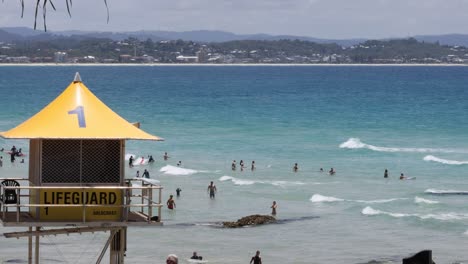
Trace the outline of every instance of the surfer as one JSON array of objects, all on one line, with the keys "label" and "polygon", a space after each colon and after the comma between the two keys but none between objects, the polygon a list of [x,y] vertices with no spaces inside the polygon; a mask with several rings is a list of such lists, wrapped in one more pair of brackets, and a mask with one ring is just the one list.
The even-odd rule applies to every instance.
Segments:
[{"label": "surfer", "polygon": [[254,171],[255,169],[255,161],[252,161],[251,167],[251,171]]},{"label": "surfer", "polygon": [[168,160],[169,157],[166,151],[163,157],[165,161]]},{"label": "surfer", "polygon": [[329,175],[334,175],[336,172],[332,167],[329,172]]},{"label": "surfer", "polygon": [[168,256],[166,260],[166,264],[178,264],[178,258],[175,254],[172,254],[168,255]]},{"label": "surfer", "polygon": [[176,204],[174,200],[173,199],[173,195],[170,195],[170,197],[167,202],[167,205],[168,209],[173,210],[175,207],[176,209]]},{"label": "surfer", "polygon": [[177,187],[176,192],[177,197],[180,197],[180,194],[182,190],[179,188],[178,189]]},{"label": "surfer", "polygon": [[403,173],[401,173],[399,178],[400,180],[404,180],[406,178]]},{"label": "surfer", "polygon": [[273,201],[273,203],[271,207],[272,211],[271,213],[272,215],[276,215],[276,211],[277,205],[276,201]]},{"label": "surfer", "polygon": [[261,258],[260,256],[260,252],[261,251],[257,250],[255,256],[253,256],[250,262],[250,264],[262,264]]},{"label": "surfer", "polygon": [[209,193],[211,199],[214,199],[215,198],[215,194],[217,191],[216,187],[213,182],[212,180],[210,184],[207,189],[207,190]]},{"label": "surfer", "polygon": [[234,159],[231,166],[232,171],[235,171],[236,169],[236,162]]},{"label": "surfer", "polygon": [[153,155],[149,155],[149,160],[148,161],[149,163],[153,163],[154,161],[153,157],[151,156]]},{"label": "surfer", "polygon": [[298,165],[296,162],[293,168],[293,171],[296,172],[298,171]]},{"label": "surfer", "polygon": [[180,160],[177,164],[178,167],[181,166],[181,162],[182,163]]},{"label": "surfer", "polygon": [[14,154],[16,154],[17,149],[16,148],[14,144],[11,149],[11,153]]},{"label": "surfer", "polygon": [[384,178],[388,178],[388,171],[389,170],[385,169],[384,174]]},{"label": "surfer", "polygon": [[133,167],[133,163],[134,159],[133,156],[130,156],[129,161],[129,167],[132,168]]},{"label": "surfer", "polygon": [[149,172],[145,169],[142,175],[142,177],[146,178],[150,178]]}]

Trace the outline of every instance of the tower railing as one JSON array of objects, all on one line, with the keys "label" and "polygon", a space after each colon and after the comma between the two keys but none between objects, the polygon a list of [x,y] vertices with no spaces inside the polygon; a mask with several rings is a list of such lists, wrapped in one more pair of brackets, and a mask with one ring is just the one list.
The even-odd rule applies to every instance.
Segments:
[{"label": "tower railing", "polygon": [[[125,179],[125,186],[108,186],[110,185],[94,186],[32,186],[28,179],[22,178],[0,178],[0,182],[7,180],[13,180],[26,183],[19,186],[4,186],[0,185],[0,206],[1,210],[0,219],[3,224],[30,225],[45,224],[49,222],[52,224],[81,225],[97,225],[105,223],[109,223],[109,225],[122,226],[145,223],[152,224],[161,224],[162,192],[163,187],[150,180],[144,178],[138,179]],[[54,191],[61,190],[70,192],[79,193],[81,197],[86,197],[88,192],[93,191],[114,191],[121,192],[121,203],[117,204],[102,203],[96,204],[90,204],[82,198],[80,203],[69,204],[55,203],[41,203],[32,201],[40,199],[29,199],[42,191]],[[40,219],[39,214],[30,214],[37,208],[80,208],[81,215],[80,220],[65,220],[61,221],[56,219],[51,221]],[[98,209],[99,207],[117,209],[121,213],[121,217],[116,220],[98,220],[87,218],[87,209],[93,208]],[[15,203],[10,203],[5,200],[6,193],[11,191],[15,192],[17,198]]]}]

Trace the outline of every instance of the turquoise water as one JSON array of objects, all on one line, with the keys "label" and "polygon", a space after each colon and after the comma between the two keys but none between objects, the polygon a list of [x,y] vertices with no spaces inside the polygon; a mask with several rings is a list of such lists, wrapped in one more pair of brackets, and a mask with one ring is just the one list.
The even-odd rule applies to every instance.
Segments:
[{"label": "turquoise water", "polygon": [[[317,67],[233,66],[49,67],[0,67],[0,87],[3,109],[0,113],[0,130],[8,130],[30,117],[55,98],[72,80],[75,72],[79,71],[86,86],[113,110],[129,121],[139,121],[145,131],[165,138],[164,142],[128,142],[126,153],[138,156],[154,155],[157,163],[126,170],[126,176],[133,177],[137,170],[149,169],[151,178],[160,180],[164,188],[164,200],[179,187],[183,190],[174,213],[163,208],[164,227],[159,228],[130,228],[126,263],[163,263],[168,253],[175,253],[185,260],[194,250],[212,263],[247,263],[258,248],[265,263],[367,263],[373,260],[400,264],[402,258],[424,249],[432,249],[435,263],[468,262],[468,254],[465,249],[468,238],[468,210],[465,195],[454,195],[449,191],[468,192],[467,170],[468,158],[468,67]],[[43,262],[88,263],[95,262],[107,234],[43,238]],[[289,220],[281,224],[231,230],[212,227],[213,222],[232,221],[250,214],[268,214],[273,200],[278,202],[278,219]],[[15,259],[27,260],[27,240],[0,239],[0,259],[4,261]],[[27,175],[27,165],[11,164],[5,159],[0,177],[23,177]],[[255,159],[257,170],[231,171],[231,160],[243,160],[248,168]],[[0,146],[8,148],[14,145],[28,152],[27,141],[0,139]],[[205,190],[210,181],[214,181],[218,189],[216,200],[210,200]],[[327,172],[332,166],[337,172],[333,177],[318,171],[321,167]],[[417,179],[398,181],[400,173]],[[295,162],[300,166],[298,174],[291,171]],[[172,158],[164,162],[162,156],[167,151]],[[382,178],[385,167],[389,170],[389,179]],[[182,169],[175,165],[182,160]],[[13,229],[0,228],[3,233]]]}]

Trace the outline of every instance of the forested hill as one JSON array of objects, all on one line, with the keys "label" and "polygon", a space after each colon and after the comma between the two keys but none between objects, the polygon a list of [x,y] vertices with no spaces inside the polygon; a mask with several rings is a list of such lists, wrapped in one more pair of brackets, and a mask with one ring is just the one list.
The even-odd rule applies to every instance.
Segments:
[{"label": "forested hill", "polygon": [[[0,51],[1,58],[10,57],[25,56],[30,58],[39,57],[54,57],[55,52],[62,52],[67,54],[67,58],[74,58],[76,62],[85,57],[94,62],[143,62],[159,62],[163,63],[184,62],[215,63],[464,63],[468,56],[468,50],[464,47],[443,45],[418,41],[414,38],[390,40],[370,40],[348,47],[344,47],[337,44],[321,44],[309,41],[297,40],[241,40],[222,42],[203,43],[190,41],[176,40],[154,41],[150,39],[143,41],[133,38],[118,41],[102,38],[91,38],[79,35],[66,37],[58,36],[52,39],[41,40],[40,35],[34,40],[17,40],[2,43]],[[185,57],[197,56],[196,59]],[[121,57],[125,55],[125,61]]]}]

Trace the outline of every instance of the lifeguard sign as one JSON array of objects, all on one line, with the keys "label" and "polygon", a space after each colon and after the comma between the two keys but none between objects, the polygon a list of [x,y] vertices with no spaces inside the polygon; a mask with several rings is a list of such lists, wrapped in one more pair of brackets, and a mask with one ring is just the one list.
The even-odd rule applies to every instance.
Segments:
[{"label": "lifeguard sign", "polygon": [[82,82],[77,72],[74,80],[57,98],[35,115],[23,123],[8,131],[0,133],[1,137],[13,139],[30,139],[29,181],[31,186],[42,187],[35,190],[30,190],[30,204],[40,204],[41,206],[29,208],[29,214],[38,222],[67,222],[122,221],[124,210],[123,204],[124,196],[123,186],[125,186],[124,172],[125,140],[129,139],[148,140],[162,140],[161,138],[148,134],[125,120],[114,112],[96,97]]}]

